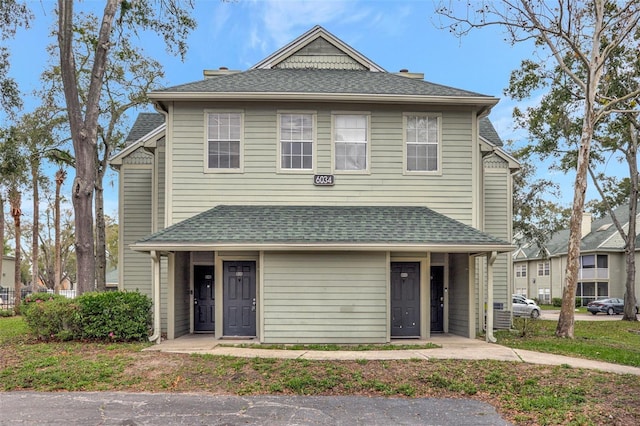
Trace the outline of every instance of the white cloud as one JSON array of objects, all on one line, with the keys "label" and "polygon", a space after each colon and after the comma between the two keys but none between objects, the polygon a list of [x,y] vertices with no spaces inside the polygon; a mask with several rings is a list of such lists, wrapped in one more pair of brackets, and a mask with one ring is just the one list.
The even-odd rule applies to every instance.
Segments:
[{"label": "white cloud", "polygon": [[255,3],[261,6],[262,21],[265,33],[272,39],[276,46],[281,47],[315,25],[323,25],[338,20],[343,17],[351,15],[350,11],[358,2],[340,0],[332,1],[306,1],[268,0]]}]

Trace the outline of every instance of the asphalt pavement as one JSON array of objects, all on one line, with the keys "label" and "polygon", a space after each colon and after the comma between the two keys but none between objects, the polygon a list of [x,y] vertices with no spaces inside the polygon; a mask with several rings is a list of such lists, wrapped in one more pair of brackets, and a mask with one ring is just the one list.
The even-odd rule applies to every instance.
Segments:
[{"label": "asphalt pavement", "polygon": [[9,392],[0,394],[0,425],[63,425],[67,426],[108,425],[134,426],[139,425],[324,425],[504,425],[511,424],[501,418],[491,405],[478,401],[462,399],[339,397],[267,396],[248,397],[195,394],[86,392],[66,393]]},{"label": "asphalt pavement", "polygon": [[[31,392],[0,392],[0,426],[27,425],[127,425],[386,425],[509,425],[490,404],[468,399],[335,397],[278,396],[227,396],[198,394],[91,392],[55,393]],[[152,346],[146,350],[179,353],[201,353],[245,357],[290,358],[325,360],[384,359],[486,359],[552,365],[566,365],[576,368],[589,368],[621,374],[640,375],[640,368],[509,348],[493,343],[446,334],[433,336],[428,341],[437,344],[440,348],[384,351],[325,351],[256,349],[227,346],[230,341],[216,340],[210,335],[188,335]],[[603,321],[620,320],[620,316],[576,314],[575,320]],[[558,311],[543,311],[542,319],[557,320]]]}]

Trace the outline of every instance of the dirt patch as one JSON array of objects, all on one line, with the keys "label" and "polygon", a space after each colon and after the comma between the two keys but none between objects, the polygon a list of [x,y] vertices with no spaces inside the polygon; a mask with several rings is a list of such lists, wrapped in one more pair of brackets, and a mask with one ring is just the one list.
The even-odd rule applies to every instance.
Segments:
[{"label": "dirt patch", "polygon": [[[428,360],[422,359],[383,361],[321,361],[274,359],[252,359],[221,356],[176,354],[140,351],[140,347],[86,343],[55,343],[15,342],[2,348],[0,359],[0,385],[4,390],[77,391],[171,392],[245,395],[341,395],[378,396],[398,398],[467,398],[486,402],[494,406],[503,418],[517,425],[556,424],[598,424],[631,425],[640,424],[640,381],[637,377],[570,368],[495,361]],[[63,380],[55,380],[62,374],[67,374]]]}]

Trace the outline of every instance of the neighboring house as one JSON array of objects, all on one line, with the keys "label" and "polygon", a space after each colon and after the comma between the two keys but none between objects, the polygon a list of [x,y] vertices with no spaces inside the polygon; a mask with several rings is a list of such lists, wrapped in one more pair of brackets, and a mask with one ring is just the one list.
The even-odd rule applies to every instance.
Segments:
[{"label": "neighboring house", "polygon": [[106,278],[106,289],[109,290],[117,290],[118,288],[119,273],[118,269],[115,269],[108,272],[107,271]]},{"label": "neighboring house", "polygon": [[15,281],[15,258],[10,256],[2,256],[2,276],[0,276],[0,287],[14,289]]},{"label": "neighboring house", "polygon": [[[626,273],[626,260],[623,240],[609,215],[592,222],[592,214],[584,213],[581,233],[580,262],[576,296],[581,298],[583,306],[592,300],[610,297],[623,298],[625,293]],[[514,277],[514,293],[523,294],[530,298],[537,298],[540,303],[551,303],[553,298],[562,298],[566,273],[569,230],[565,229],[554,234],[546,244],[544,250],[540,250],[535,244],[526,244],[513,253]],[[628,230],[628,204],[615,209],[614,213],[624,228]],[[637,239],[636,262],[640,262],[640,239]],[[636,274],[636,298],[640,293],[640,281]],[[636,220],[637,226],[640,226],[640,222]]]},{"label": "neighboring house", "polygon": [[502,142],[487,117],[498,98],[423,81],[422,73],[389,73],[318,25],[246,71],[205,71],[203,80],[155,91],[148,94],[161,114],[141,114],[131,130],[127,147],[110,161],[120,174],[120,288],[145,292],[154,298],[154,340],[162,333],[171,339],[190,333],[213,333],[216,338],[249,337],[265,343],[383,343],[395,338],[424,338],[442,332],[471,337],[493,322],[494,310],[485,306],[510,309],[511,271],[512,174],[519,166],[502,148]]}]

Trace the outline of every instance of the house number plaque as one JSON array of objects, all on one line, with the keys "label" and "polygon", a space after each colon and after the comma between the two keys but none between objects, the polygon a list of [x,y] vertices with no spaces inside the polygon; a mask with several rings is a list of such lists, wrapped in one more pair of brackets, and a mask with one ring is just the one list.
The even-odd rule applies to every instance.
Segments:
[{"label": "house number plaque", "polygon": [[334,175],[314,175],[314,185],[317,186],[333,186],[335,182],[334,177]]}]

